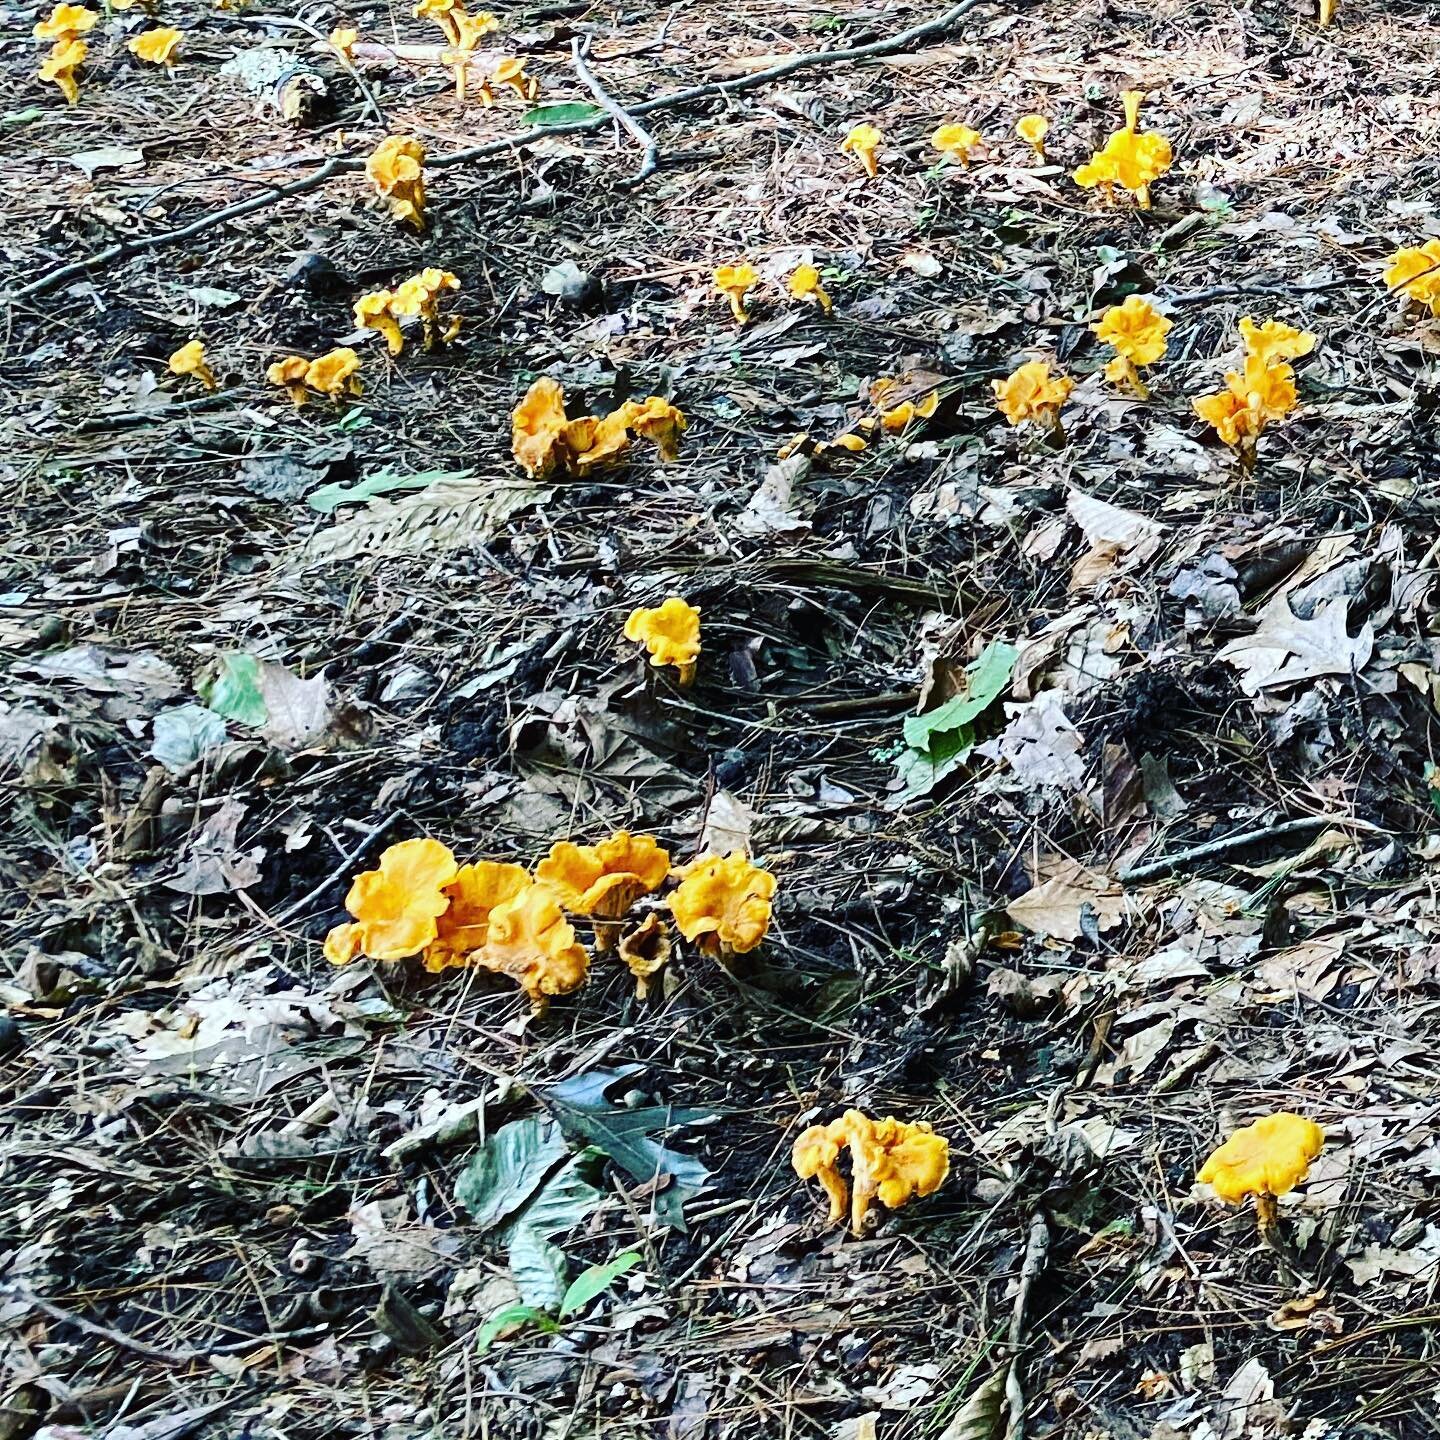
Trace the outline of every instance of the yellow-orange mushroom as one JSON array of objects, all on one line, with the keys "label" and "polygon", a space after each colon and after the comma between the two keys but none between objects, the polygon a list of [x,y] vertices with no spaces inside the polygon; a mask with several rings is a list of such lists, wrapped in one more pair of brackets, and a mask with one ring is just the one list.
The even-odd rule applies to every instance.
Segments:
[{"label": "yellow-orange mushroom", "polygon": [[33,36],[38,40],[58,42],[71,40],[89,32],[99,20],[99,14],[82,5],[63,3],[56,5],[48,17],[35,23],[32,29]]},{"label": "yellow-orange mushroom", "polygon": [[[835,1122],[810,1127],[797,1138],[792,1149],[792,1166],[801,1179],[818,1178],[830,1199],[830,1224],[839,1221],[849,1207],[852,1234],[863,1235],[868,1215],[875,1201],[894,1211],[913,1198],[929,1196],[941,1187],[949,1171],[949,1144],[925,1122],[906,1123],[889,1116],[875,1121],[857,1110],[848,1110]],[[840,1151],[849,1150],[851,1187],[839,1172]]]},{"label": "yellow-orange mushroom", "polygon": [[737,851],[723,857],[707,855],[676,871],[681,883],[669,898],[670,911],[681,934],[707,954],[720,958],[749,952],[760,945],[769,929],[777,881],[773,874],[757,866]]},{"label": "yellow-orange mushroom", "polygon": [[1015,128],[1016,134],[1030,146],[1039,160],[1043,162],[1046,158],[1045,143],[1049,129],[1049,123],[1046,117],[1037,113],[1023,115],[1017,122]]},{"label": "yellow-orange mushroom", "polygon": [[741,325],[747,324],[750,316],[744,305],[745,297],[759,282],[758,272],[750,264],[742,263],[720,265],[713,273],[714,286],[728,302],[735,322]]},{"label": "yellow-orange mushroom", "polygon": [[851,128],[840,147],[841,152],[853,154],[868,176],[875,177],[878,172],[878,151],[883,142],[883,133],[876,127],[867,123],[860,123]]},{"label": "yellow-orange mushroom", "polygon": [[1167,138],[1153,132],[1139,133],[1139,108],[1144,99],[1143,92],[1131,90],[1123,94],[1126,122],[1124,127],[1110,136],[1102,149],[1094,153],[1089,161],[1074,172],[1075,182],[1085,188],[1098,188],[1108,197],[1118,187],[1134,195],[1140,208],[1148,209],[1150,205],[1149,187],[1170,169],[1173,151]]},{"label": "yellow-orange mushroom", "polygon": [[141,61],[173,69],[175,53],[184,40],[183,32],[173,27],[157,27],[145,31],[127,41],[127,49]]},{"label": "yellow-orange mushroom", "polygon": [[343,60],[353,65],[355,58],[355,46],[359,38],[358,28],[344,26],[335,26],[328,36],[329,43]]},{"label": "yellow-orange mushroom", "polygon": [[538,97],[540,87],[538,79],[526,73],[523,60],[513,57],[500,59],[481,88],[482,101],[488,106],[494,102],[496,88],[510,88],[523,100],[529,102]]},{"label": "yellow-orange mushroom", "polygon": [[568,993],[583,984],[588,972],[590,955],[576,938],[573,926],[566,920],[553,894],[541,884],[530,884],[513,896],[488,910],[485,944],[468,955],[469,964],[512,978],[525,991],[535,1012],[543,1011],[552,996]]},{"label": "yellow-orange mushroom", "polygon": [[168,358],[168,371],[178,376],[192,376],[208,391],[217,389],[217,381],[207,362],[203,344],[199,339],[192,339],[178,349]]},{"label": "yellow-orange mushroom", "polygon": [[1422,247],[1404,247],[1388,258],[1383,280],[1391,291],[1402,295],[1409,300],[1424,304],[1436,315],[1440,315],[1440,237],[1426,241]]},{"label": "yellow-orange mushroom", "polygon": [[392,356],[400,354],[404,347],[404,337],[394,312],[396,297],[393,291],[379,290],[361,296],[355,303],[353,309],[354,320],[358,327],[375,331],[384,337],[389,352]]},{"label": "yellow-orange mushroom", "polygon": [[1106,364],[1105,376],[1112,384],[1130,389],[1141,399],[1148,398],[1149,393],[1139,374],[1139,367],[1148,366],[1164,356],[1167,346],[1167,335],[1173,323],[1160,314],[1148,300],[1139,295],[1130,295],[1122,304],[1109,307],[1091,328],[1098,339],[1116,351],[1116,358]]},{"label": "yellow-orange mushroom", "polygon": [[[595,846],[558,842],[535,869],[536,882],[549,888],[566,911],[607,921],[619,920],[640,896],[657,890],[670,872],[670,855],[650,837],[621,831]],[[602,952],[611,949],[619,930],[612,924],[596,924],[596,948]]]},{"label": "yellow-orange mushroom", "polygon": [[496,907],[518,896],[532,882],[529,873],[520,865],[487,861],[460,867],[452,880],[442,887],[450,903],[436,921],[437,936],[424,950],[424,968],[433,972],[465,965],[471,953],[483,947],[488,940],[490,915]]},{"label": "yellow-orange mushroom", "polygon": [[820,271],[814,264],[802,263],[792,272],[787,281],[787,290],[792,298],[810,300],[818,304],[825,313],[832,311],[832,301],[822,285]]},{"label": "yellow-orange mushroom", "polygon": [[345,906],[355,920],[335,927],[327,936],[323,950],[333,964],[345,964],[362,954],[380,961],[395,961],[418,954],[437,939],[437,919],[451,903],[444,887],[454,880],[458,869],[453,853],[439,841],[421,837],[390,846],[382,853],[378,869],[358,874],[346,895]]},{"label": "yellow-orange mushroom", "polygon": [[1201,1183],[1210,1184],[1218,1198],[1230,1204],[1241,1204],[1247,1196],[1254,1196],[1261,1230],[1272,1228],[1278,1219],[1276,1200],[1304,1181],[1311,1163],[1325,1146],[1322,1127],[1296,1113],[1281,1111],[1262,1118],[1236,1132],[1210,1155],[1196,1177]]},{"label": "yellow-orange mushroom", "polygon": [[350,347],[339,347],[316,359],[308,365],[304,381],[308,387],[336,400],[347,394],[358,396],[363,393],[363,387],[358,375],[361,365],[359,356]]},{"label": "yellow-orange mushroom", "polygon": [[1073,387],[1073,381],[1063,376],[1052,376],[1047,361],[1031,361],[1019,366],[1006,380],[992,382],[996,405],[1013,427],[1031,421],[1055,432],[1060,432],[1060,413]]},{"label": "yellow-orange mushroom", "polygon": [[671,595],[659,607],[634,609],[626,620],[623,633],[626,639],[645,645],[651,657],[651,666],[675,666],[678,672],[677,683],[685,687],[695,678],[701,646],[700,612],[680,597]]},{"label": "yellow-orange mushroom", "polygon": [[394,292],[392,307],[394,314],[408,317],[419,316],[422,322],[425,350],[431,350],[435,344],[453,339],[459,328],[459,319],[455,319],[442,332],[439,313],[439,300],[442,293],[460,289],[460,282],[453,273],[434,267],[428,267],[419,274],[403,282]]},{"label": "yellow-orange mushroom", "polygon": [[271,364],[265,374],[269,383],[285,387],[294,406],[298,409],[308,402],[306,379],[310,363],[306,358],[298,356],[289,356]]},{"label": "yellow-orange mushroom", "polygon": [[391,136],[382,141],[366,160],[366,173],[379,195],[386,199],[392,216],[399,221],[423,230],[426,198],[423,169],[426,157],[425,147],[413,137]]},{"label": "yellow-orange mushroom", "polygon": [[939,126],[932,134],[930,143],[945,159],[956,163],[968,169],[974,149],[983,141],[980,132],[963,124],[951,123]]},{"label": "yellow-orange mushroom", "polygon": [[73,37],[56,41],[38,69],[38,79],[56,84],[70,105],[77,103],[79,90],[76,72],[89,55],[86,41]]}]

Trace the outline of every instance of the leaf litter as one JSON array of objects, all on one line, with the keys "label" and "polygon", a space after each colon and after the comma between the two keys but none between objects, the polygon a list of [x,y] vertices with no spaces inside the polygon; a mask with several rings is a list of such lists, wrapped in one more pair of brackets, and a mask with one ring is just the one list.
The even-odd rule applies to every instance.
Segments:
[{"label": "leaf litter", "polygon": [[[160,13],[187,33],[174,77],[128,58],[142,13],[119,9],[92,33],[73,109],[19,43],[4,60],[25,100],[7,115],[5,290],[127,238],[160,235],[407,132],[427,147],[429,229],[404,234],[352,174],[149,253],[123,252],[13,305],[4,338],[9,526],[0,621],[8,969],[0,1050],[8,1081],[3,1408],[19,1435],[418,1434],[961,1437],[1132,1435],[1154,1440],[1432,1433],[1435,1137],[1436,823],[1432,305],[1384,290],[1387,258],[1434,235],[1434,30],[1352,0],[1321,30],[1308,7],[1159,5],[1137,15],[993,0],[867,64],[832,61],[644,115],[662,163],[632,186],[644,147],[594,103],[569,58],[576,33],[605,89],[627,103],[894,35],[929,14],[543,11],[501,24],[542,94],[458,109],[432,21],[355,9],[356,65],[279,13]],[[325,965],[319,942],[386,845],[424,833],[509,864],[626,826],[661,837],[678,865],[733,850],[778,878],[765,945],[720,961],[681,941],[639,1001],[626,966],[596,949],[589,983],[542,1014],[480,971]],[[788,1167],[793,1137],[852,1108],[931,1124],[952,1143],[946,1185],[847,1240]],[[510,464],[510,411],[543,374],[595,418],[657,396],[689,418],[681,453],[535,485]],[[1327,1146],[1281,1209],[1283,1253],[1192,1186],[1215,1142],[1277,1108],[1320,1121]],[[1316,334],[1247,469],[1190,405],[1224,387],[1245,315]],[[457,336],[388,363],[351,308],[427,264],[459,276]],[[1145,90],[1145,127],[1175,146],[1148,211],[1105,202],[1070,179],[1113,138],[1123,89]],[[1107,387],[1094,322],[1138,294],[1172,322],[1145,401]],[[625,616],[675,594],[701,612],[700,672],[682,687],[622,641]],[[355,346],[364,388],[294,410],[264,366]],[[1051,424],[1004,425],[990,387],[1035,360],[1074,384]],[[248,89],[221,68],[236,51],[318,75],[320,112]],[[941,122],[973,123],[985,140],[965,167],[926,148]],[[711,284],[723,264],[755,267],[743,328]],[[220,391],[166,374],[167,357],[200,338]],[[838,145],[860,123],[881,132],[874,178]],[[1045,163],[1011,132],[1023,113],[1047,119]],[[432,162],[493,141],[506,168]],[[785,292],[803,262],[834,308]]]}]

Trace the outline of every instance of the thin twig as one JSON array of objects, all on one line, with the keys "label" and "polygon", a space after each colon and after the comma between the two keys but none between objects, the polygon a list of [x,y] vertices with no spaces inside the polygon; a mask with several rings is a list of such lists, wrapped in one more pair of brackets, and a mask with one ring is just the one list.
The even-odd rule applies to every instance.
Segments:
[{"label": "thin twig", "polygon": [[[362,171],[365,157],[349,156],[330,158],[309,176],[207,214],[179,228],[116,243],[85,259],[60,266],[4,297],[12,301],[34,297],[85,275],[89,270],[175,244],[284,200],[316,190],[336,176]],[[939,15],[892,36],[863,45],[799,55],[764,70],[730,80],[697,84],[634,106],[630,114],[641,115],[756,89],[806,68],[856,62],[907,49],[917,41],[943,33],[985,0],[961,0]],[[514,153],[558,136],[592,132],[613,122],[608,113],[571,124],[539,128],[531,133],[464,149],[427,160],[427,169],[441,169]],[[1011,0],[1011,4],[1025,4],[1030,0]]]},{"label": "thin twig", "polygon": [[627,186],[636,186],[655,172],[659,163],[659,150],[657,141],[604,87],[588,66],[585,57],[590,38],[572,37],[571,48],[572,63],[578,76],[616,123],[630,134],[644,148],[641,167],[625,182]]},{"label": "thin twig", "polygon": [[272,918],[276,925],[285,923],[305,909],[310,903],[350,871],[359,857],[364,853],[377,837],[393,824],[400,812],[395,810],[367,830],[355,847],[320,881],[303,895]]},{"label": "thin twig", "polygon": [[1264,841],[1274,840],[1332,825],[1354,824],[1358,822],[1330,816],[1315,816],[1290,820],[1271,826],[1221,837],[1173,854],[1135,866],[1121,872],[1116,878],[1121,884],[1129,884],[1172,873],[1195,862],[1222,857]]}]

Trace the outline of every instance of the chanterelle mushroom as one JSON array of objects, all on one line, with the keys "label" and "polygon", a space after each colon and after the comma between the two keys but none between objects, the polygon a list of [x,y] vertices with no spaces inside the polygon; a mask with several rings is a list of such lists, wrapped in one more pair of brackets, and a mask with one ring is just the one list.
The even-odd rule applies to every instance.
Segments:
[{"label": "chanterelle mushroom", "polygon": [[774,874],[757,866],[740,853],[734,852],[724,857],[705,855],[675,872],[681,883],[669,898],[670,911],[681,934],[709,955],[721,959],[755,950],[768,932],[777,882]]},{"label": "chanterelle mushroom", "polygon": [[126,45],[130,52],[143,62],[164,66],[167,70],[173,69],[175,53],[185,38],[182,31],[171,27],[160,27],[147,30],[129,40]]},{"label": "chanterelle mushroom", "polygon": [[878,151],[883,142],[883,133],[876,127],[866,122],[853,126],[840,146],[842,153],[850,153],[854,155],[868,176],[874,178],[878,172]]},{"label": "chanterelle mushroom", "polygon": [[[848,1110],[835,1122],[810,1127],[797,1138],[792,1149],[792,1165],[800,1178],[819,1178],[830,1200],[830,1223],[834,1223],[844,1216],[848,1201],[852,1234],[862,1236],[868,1214],[876,1199],[888,1209],[898,1209],[913,1197],[926,1197],[942,1185],[949,1171],[949,1144],[924,1122],[906,1123],[890,1117],[874,1121],[857,1110]],[[837,1166],[841,1149],[849,1149],[852,1187],[848,1187]]]},{"label": "chanterelle mushroom", "polygon": [[728,300],[735,322],[741,325],[747,324],[750,317],[744,303],[747,293],[759,283],[759,274],[750,264],[742,263],[720,265],[713,271],[713,279],[716,289]]},{"label": "chanterelle mushroom", "polygon": [[217,381],[207,362],[203,345],[199,339],[192,339],[178,349],[169,357],[168,366],[169,372],[178,376],[192,376],[207,390],[214,391],[217,387]]},{"label": "chanterelle mushroom", "polygon": [[624,628],[625,638],[645,645],[650,654],[652,666],[675,666],[678,672],[677,683],[685,687],[694,680],[701,647],[700,612],[679,596],[669,596],[659,607],[634,609],[627,619]]},{"label": "chanterelle mushroom", "polygon": [[325,954],[334,964],[345,964],[362,954],[380,961],[394,961],[418,954],[437,938],[437,918],[447,910],[451,900],[444,887],[456,878],[457,867],[453,853],[439,841],[419,837],[390,846],[382,854],[377,869],[359,874],[352,883],[344,904],[355,921],[334,927],[325,940]]},{"label": "chanterelle mushroom", "polygon": [[1304,1181],[1311,1163],[1324,1147],[1324,1132],[1318,1124],[1295,1113],[1283,1111],[1268,1115],[1239,1130],[1211,1153],[1196,1179],[1211,1186],[1219,1199],[1231,1204],[1241,1204],[1247,1196],[1255,1196],[1258,1221],[1263,1230],[1272,1227],[1278,1219],[1276,1200]]}]

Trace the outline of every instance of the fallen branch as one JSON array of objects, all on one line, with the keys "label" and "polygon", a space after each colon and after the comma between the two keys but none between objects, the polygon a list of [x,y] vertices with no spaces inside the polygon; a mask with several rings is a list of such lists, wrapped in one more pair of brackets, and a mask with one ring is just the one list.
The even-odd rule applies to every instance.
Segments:
[{"label": "fallen branch", "polygon": [[[365,157],[332,157],[307,177],[204,215],[184,226],[112,245],[85,259],[61,265],[5,297],[12,301],[38,296],[86,274],[92,267],[105,266],[182,241],[285,200],[315,190],[338,175],[363,171]],[[806,68],[852,63],[907,49],[918,41],[943,33],[985,0],[959,0],[939,15],[886,38],[862,45],[799,55],[764,70],[725,81],[708,82],[678,90],[630,108],[631,117],[757,89]],[[556,136],[593,132],[613,122],[610,112],[583,121],[538,129],[521,136],[470,147],[428,160],[426,169],[441,169],[514,153]]]},{"label": "fallen branch", "polygon": [[636,186],[655,172],[659,162],[658,142],[622,105],[612,97],[589,68],[585,59],[588,37],[583,42],[579,36],[572,39],[572,62],[578,76],[615,122],[632,136],[644,148],[641,166],[625,183],[629,186]]},{"label": "fallen branch", "polygon": [[1172,873],[1198,861],[1224,857],[1262,842],[1284,838],[1329,826],[1363,823],[1330,816],[1316,816],[1290,820],[1268,827],[1232,834],[1209,841],[1171,855],[1130,867],[1115,877],[1122,884],[1131,884]]}]

